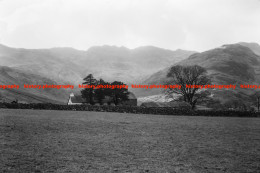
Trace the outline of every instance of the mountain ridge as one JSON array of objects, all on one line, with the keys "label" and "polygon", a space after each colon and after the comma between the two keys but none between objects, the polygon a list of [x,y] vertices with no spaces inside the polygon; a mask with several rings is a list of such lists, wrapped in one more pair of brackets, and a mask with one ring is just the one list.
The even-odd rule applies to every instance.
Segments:
[{"label": "mountain ridge", "polygon": [[[176,52],[151,46],[133,49],[129,49],[125,47],[107,46],[109,45],[100,46],[96,46],[84,51],[71,48],[32,49],[16,48],[12,48],[4,45],[0,45],[0,61],[2,66],[7,66],[17,73],[17,71],[22,72],[26,75],[36,75],[40,78],[45,78],[57,83],[62,84],[64,83],[77,85],[82,83],[82,80],[87,74],[92,73],[97,78],[103,78],[103,79],[111,82],[117,80],[127,83],[133,83],[158,70],[164,68],[167,64],[176,62],[194,53],[193,51],[185,51],[179,50]],[[75,89],[75,92],[79,92],[79,89]],[[6,79],[7,81],[12,79]]]},{"label": "mountain ridge", "polygon": [[[240,43],[225,45],[199,53],[197,52],[178,49],[174,51],[150,46],[144,46],[132,49],[122,47],[105,45],[92,47],[87,50],[80,50],[65,47],[46,49],[34,49],[12,48],[4,45],[0,45],[0,58],[1,62],[0,73],[1,83],[13,82],[14,78],[18,83],[22,83],[25,79],[21,76],[26,76],[28,81],[32,81],[36,80],[38,84],[50,83],[55,84],[72,84],[79,85],[87,74],[91,73],[97,78],[102,78],[108,81],[120,80],[128,84],[163,84],[168,69],[173,65],[200,65],[208,70],[208,72],[214,82],[219,84],[227,82],[231,84],[246,83],[260,83],[260,57],[257,52],[260,51],[260,46],[256,43],[252,43],[238,42]],[[67,91],[56,92],[46,90],[46,93],[19,90],[19,94],[25,97],[32,97],[42,101],[46,100],[50,102],[66,103],[69,92]],[[160,100],[159,95],[162,91],[159,89],[146,90],[136,89],[129,89],[144,100],[146,96],[156,95],[155,99]],[[14,99],[15,93],[5,92],[1,89],[1,95]],[[8,71],[17,77],[5,76]],[[79,92],[78,88],[72,92]],[[25,103],[31,99],[26,98]],[[22,100],[22,96],[18,98]]]},{"label": "mountain ridge", "polygon": [[[181,61],[173,65],[199,65],[205,68],[213,83],[214,84],[260,84],[260,56],[254,53],[254,51],[249,47],[237,43],[237,44],[224,45],[204,52],[192,54],[188,58]],[[152,84],[160,84],[167,80],[166,76],[169,69],[168,67],[153,74],[143,81],[143,83]],[[226,97],[236,98],[240,95],[251,95],[253,91],[251,90],[244,90],[238,89],[235,91],[231,91],[228,93],[219,91],[217,93],[220,97],[220,99],[229,99]],[[162,94],[162,90],[157,90],[146,92],[145,96]]]}]

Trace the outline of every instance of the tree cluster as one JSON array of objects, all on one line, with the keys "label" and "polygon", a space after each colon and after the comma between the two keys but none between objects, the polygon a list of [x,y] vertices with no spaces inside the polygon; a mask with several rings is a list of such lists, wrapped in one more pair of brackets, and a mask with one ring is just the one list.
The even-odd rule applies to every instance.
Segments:
[{"label": "tree cluster", "polygon": [[[96,104],[94,103],[98,103],[103,106],[104,102],[105,97],[107,100],[107,104],[109,104],[113,103],[116,105],[128,100],[129,91],[125,88],[120,88],[122,89],[117,88],[111,89],[113,88],[94,88],[90,87],[92,88],[86,88],[82,90],[81,91],[82,96],[85,100],[86,98],[86,102],[92,105]],[[102,79],[96,80],[91,73],[88,76],[83,79],[84,80],[83,84],[90,85],[95,85],[93,86],[102,85],[127,85],[122,82],[120,81],[115,81],[111,83],[107,82]]]}]

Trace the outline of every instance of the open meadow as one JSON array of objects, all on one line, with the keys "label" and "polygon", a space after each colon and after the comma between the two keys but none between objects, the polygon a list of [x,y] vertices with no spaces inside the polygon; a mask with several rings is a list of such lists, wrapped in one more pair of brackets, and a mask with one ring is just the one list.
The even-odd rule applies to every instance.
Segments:
[{"label": "open meadow", "polygon": [[255,173],[260,172],[260,118],[254,118],[179,116],[147,115],[118,113],[73,111],[33,110],[24,110],[0,109],[0,172],[73,172],[78,173],[83,172],[154,172],[163,173],[186,172],[184,173],[225,172],[243,173],[250,172]]}]

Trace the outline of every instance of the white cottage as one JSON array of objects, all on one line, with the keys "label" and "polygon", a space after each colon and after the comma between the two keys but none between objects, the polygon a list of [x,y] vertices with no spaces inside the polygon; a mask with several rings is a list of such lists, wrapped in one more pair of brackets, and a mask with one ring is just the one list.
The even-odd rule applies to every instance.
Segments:
[{"label": "white cottage", "polygon": [[68,105],[79,105],[83,104],[84,100],[83,99],[80,95],[74,95],[74,93],[71,93],[68,101]]}]

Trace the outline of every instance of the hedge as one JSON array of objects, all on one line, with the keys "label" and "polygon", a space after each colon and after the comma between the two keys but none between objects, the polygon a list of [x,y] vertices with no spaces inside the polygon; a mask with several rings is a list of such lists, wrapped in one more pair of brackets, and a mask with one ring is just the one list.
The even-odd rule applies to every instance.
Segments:
[{"label": "hedge", "polygon": [[219,111],[221,110],[216,111],[212,110],[200,110],[194,111],[190,109],[177,108],[167,107],[152,107],[130,106],[112,106],[104,105],[100,106],[96,105],[92,106],[93,105],[59,105],[55,104],[37,103],[28,104],[16,103],[0,103],[0,108],[17,109],[36,109],[57,110],[80,111],[86,111],[109,112],[129,113],[140,114],[147,114],[170,115],[180,115],[203,116],[216,116],[221,117],[219,116],[240,117],[260,117],[260,113],[259,112],[249,111],[243,111],[227,110]]}]

